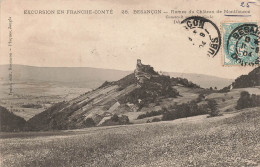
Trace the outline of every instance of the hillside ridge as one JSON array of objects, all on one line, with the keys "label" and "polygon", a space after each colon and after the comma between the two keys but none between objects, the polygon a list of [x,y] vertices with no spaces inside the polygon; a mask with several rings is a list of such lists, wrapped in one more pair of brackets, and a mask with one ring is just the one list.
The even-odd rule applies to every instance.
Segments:
[{"label": "hillside ridge", "polygon": [[242,88],[251,87],[260,86],[260,67],[257,67],[254,69],[246,75],[242,75],[237,78],[236,78],[234,82],[228,86],[224,87],[221,91],[226,91],[236,88]]},{"label": "hillside ridge", "polygon": [[173,87],[178,85],[192,89],[201,89],[199,86],[185,79],[177,78],[170,78],[169,76],[161,75],[153,70],[153,66],[141,64],[141,60],[137,60],[137,65],[135,71],[117,81],[105,81],[101,86],[94,90],[84,94],[67,102],[62,102],[55,105],[43,112],[31,118],[28,122],[35,130],[66,129],[72,129],[100,125],[98,126],[109,125],[126,124],[130,123],[128,118],[125,114],[137,112],[147,108],[153,108],[150,104],[159,104],[164,99],[173,99],[181,96],[178,91]]}]

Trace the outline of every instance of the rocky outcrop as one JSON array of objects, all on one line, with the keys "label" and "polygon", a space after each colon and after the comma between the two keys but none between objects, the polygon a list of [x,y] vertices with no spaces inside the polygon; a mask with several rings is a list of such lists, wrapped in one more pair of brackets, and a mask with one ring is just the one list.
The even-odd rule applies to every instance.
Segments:
[{"label": "rocky outcrop", "polygon": [[151,65],[146,65],[142,64],[140,59],[138,59],[137,62],[136,68],[134,72],[135,76],[136,77],[138,82],[141,84],[142,84],[146,81],[151,79],[151,77],[155,77],[160,75],[158,73],[154,71],[153,67],[149,66]]}]

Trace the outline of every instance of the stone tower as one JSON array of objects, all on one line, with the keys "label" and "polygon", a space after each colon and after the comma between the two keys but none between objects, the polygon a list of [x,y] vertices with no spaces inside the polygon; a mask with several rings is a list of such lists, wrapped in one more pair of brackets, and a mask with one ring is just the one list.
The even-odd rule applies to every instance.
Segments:
[{"label": "stone tower", "polygon": [[142,59],[137,59],[137,66],[141,66],[142,65],[141,60]]}]

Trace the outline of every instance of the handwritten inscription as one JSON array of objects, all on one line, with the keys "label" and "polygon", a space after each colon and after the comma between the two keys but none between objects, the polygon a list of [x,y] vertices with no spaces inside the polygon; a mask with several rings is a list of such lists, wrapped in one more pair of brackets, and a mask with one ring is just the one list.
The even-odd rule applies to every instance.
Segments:
[{"label": "handwritten inscription", "polygon": [[255,2],[241,2],[241,6],[240,4],[241,7],[245,7],[249,8],[250,6],[250,4],[255,4]]}]

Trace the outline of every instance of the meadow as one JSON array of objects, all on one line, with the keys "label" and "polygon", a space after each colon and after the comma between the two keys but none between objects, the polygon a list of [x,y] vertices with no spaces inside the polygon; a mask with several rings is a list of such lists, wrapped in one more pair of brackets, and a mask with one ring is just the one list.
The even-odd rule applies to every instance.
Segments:
[{"label": "meadow", "polygon": [[102,166],[110,167],[123,166],[191,166],[237,166],[257,166],[260,162],[260,108],[251,108],[237,112],[227,113],[220,117],[207,118],[207,115],[203,115],[169,121],[121,126],[98,127],[76,130],[45,132],[5,133],[1,133],[0,137],[1,153],[1,166],[11,166],[15,167],[24,166]]}]

